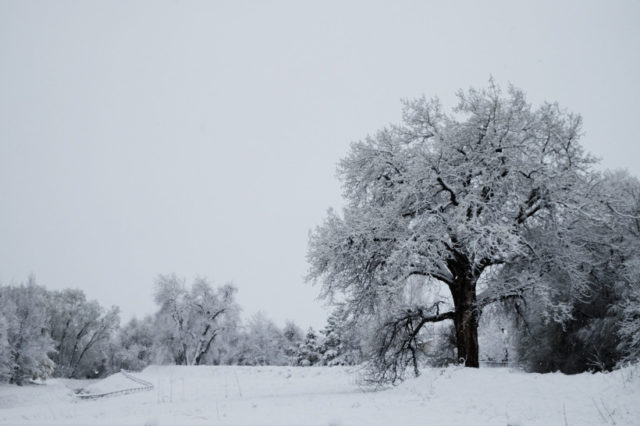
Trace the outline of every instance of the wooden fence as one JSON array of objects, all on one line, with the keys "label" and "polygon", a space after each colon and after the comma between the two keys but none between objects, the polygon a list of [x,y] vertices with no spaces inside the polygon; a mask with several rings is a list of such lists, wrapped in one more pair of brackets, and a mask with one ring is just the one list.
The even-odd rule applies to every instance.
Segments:
[{"label": "wooden fence", "polygon": [[146,391],[150,391],[155,387],[152,383],[136,377],[132,375],[128,372],[124,370],[121,370],[121,374],[123,374],[126,378],[139,385],[141,385],[133,387],[115,391],[97,394],[76,394],[75,396],[80,399],[89,400],[112,396],[117,396]]}]

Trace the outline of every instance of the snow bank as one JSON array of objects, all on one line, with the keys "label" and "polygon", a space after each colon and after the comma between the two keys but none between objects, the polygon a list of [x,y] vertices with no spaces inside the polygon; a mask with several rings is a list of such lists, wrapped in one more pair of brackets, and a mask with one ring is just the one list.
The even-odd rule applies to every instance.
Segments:
[{"label": "snow bank", "polygon": [[[154,384],[153,391],[90,401],[77,401],[61,382],[35,387],[0,386],[0,425],[212,425],[320,425],[324,426],[373,425],[535,425],[638,425],[640,417],[640,368],[629,368],[608,374],[584,374],[573,376],[558,374],[531,374],[505,369],[476,369],[454,368],[425,370],[420,378],[408,380],[396,387],[380,391],[359,388],[357,370],[343,367],[199,367],[153,366],[135,375]],[[124,384],[121,377],[115,375],[87,387],[96,392],[115,389]]]}]

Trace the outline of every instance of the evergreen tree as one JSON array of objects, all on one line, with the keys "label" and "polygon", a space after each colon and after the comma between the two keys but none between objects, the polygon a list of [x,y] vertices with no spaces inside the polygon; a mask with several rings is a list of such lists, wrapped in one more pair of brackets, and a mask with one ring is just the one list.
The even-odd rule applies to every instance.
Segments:
[{"label": "evergreen tree", "polygon": [[299,347],[297,357],[297,364],[301,366],[311,366],[319,364],[321,361],[321,343],[319,337],[314,329],[311,326],[306,332],[304,340]]},{"label": "evergreen tree", "polygon": [[321,350],[322,359],[321,360],[322,364],[330,366],[339,365],[354,365],[361,361],[361,351],[358,333],[359,327],[353,321],[349,321],[346,316],[347,313],[343,307],[339,307],[329,316],[326,327],[321,331],[323,336]]},{"label": "evergreen tree", "polygon": [[302,330],[292,321],[287,321],[283,330],[283,334],[285,341],[285,347],[284,351],[288,361],[288,365],[296,365],[298,362],[298,351],[304,337]]}]

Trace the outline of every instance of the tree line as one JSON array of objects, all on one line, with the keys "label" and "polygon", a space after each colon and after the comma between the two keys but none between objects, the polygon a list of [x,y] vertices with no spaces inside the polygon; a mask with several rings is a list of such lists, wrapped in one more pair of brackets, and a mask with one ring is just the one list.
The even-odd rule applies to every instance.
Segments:
[{"label": "tree line", "polygon": [[121,325],[118,308],[105,309],[95,301],[88,301],[83,291],[75,289],[50,290],[38,285],[33,277],[18,286],[0,286],[0,381],[19,384],[32,380],[51,377],[84,378],[102,377],[122,369],[141,370],[151,363],[185,365],[345,365],[359,362],[361,355],[351,330],[341,326],[338,309],[329,319],[326,326],[318,332],[310,328],[305,332],[291,320],[281,328],[262,313],[255,314],[244,323],[240,318],[240,308],[235,300],[236,288],[230,284],[217,287],[205,279],[198,278],[189,286],[175,275],[160,275],[156,281],[154,296],[158,309],[154,314]]},{"label": "tree line", "polygon": [[625,171],[598,171],[597,161],[580,146],[582,118],[550,102],[534,108],[521,90],[511,87],[505,92],[491,81],[487,89],[459,91],[457,107],[447,113],[437,99],[406,100],[401,121],[353,144],[338,168],[347,204],[340,213],[330,210],[324,222],[310,234],[308,281],[320,283],[323,296],[336,307],[322,332],[303,331],[292,322],[280,328],[260,313],[242,324],[233,285],[214,287],[207,279],[197,279],[189,286],[174,275],[160,275],[153,295],[158,308],[154,315],[119,326],[118,309],[104,309],[77,290],[47,291],[30,279],[24,286],[0,286],[0,379],[17,383],[33,376],[90,377],[124,369],[140,369],[151,363],[187,365],[341,365],[365,362],[375,383],[400,381],[409,370],[418,375],[422,366],[454,363],[477,368],[482,362],[518,365],[530,371],[572,373],[609,370],[640,359],[640,181]]}]

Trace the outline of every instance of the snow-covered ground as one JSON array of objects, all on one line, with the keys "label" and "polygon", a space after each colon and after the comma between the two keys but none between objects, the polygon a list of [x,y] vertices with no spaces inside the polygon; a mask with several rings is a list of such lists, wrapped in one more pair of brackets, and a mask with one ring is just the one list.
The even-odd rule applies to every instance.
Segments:
[{"label": "snow-covered ground", "polygon": [[46,384],[20,387],[0,385],[0,424],[5,425],[319,425],[326,426],[375,425],[640,425],[640,367],[633,367],[606,374],[585,374],[570,376],[559,374],[531,374],[505,369],[426,369],[420,378],[409,380],[396,387],[375,391],[358,387],[358,370],[349,368],[237,367],[198,367],[152,366],[135,376],[153,383],[155,388],[151,391],[91,400],[77,400],[72,391],[80,387],[91,393],[101,393],[139,386],[119,373],[102,381],[49,380]]}]

